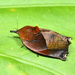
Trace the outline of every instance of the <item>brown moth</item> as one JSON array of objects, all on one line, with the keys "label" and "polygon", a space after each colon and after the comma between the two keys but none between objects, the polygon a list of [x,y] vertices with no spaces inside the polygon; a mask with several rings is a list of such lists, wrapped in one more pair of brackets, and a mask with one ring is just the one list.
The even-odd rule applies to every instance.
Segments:
[{"label": "brown moth", "polygon": [[9,31],[12,32],[17,33],[20,37],[21,40],[23,44],[22,48],[24,45],[33,51],[39,54],[52,57],[61,59],[62,60],[66,60],[66,56],[68,53],[68,46],[69,46],[71,42],[70,43],[71,37],[67,37],[60,34],[51,30],[39,28],[38,26],[32,27],[34,26],[24,26],[24,27],[18,30],[14,31]]}]

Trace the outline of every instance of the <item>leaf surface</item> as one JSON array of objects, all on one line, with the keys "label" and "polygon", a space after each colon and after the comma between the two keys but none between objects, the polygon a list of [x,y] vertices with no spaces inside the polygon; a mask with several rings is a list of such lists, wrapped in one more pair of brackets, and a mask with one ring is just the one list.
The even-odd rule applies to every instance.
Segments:
[{"label": "leaf surface", "polygon": [[[18,8],[0,8],[0,75],[32,75],[74,75],[75,73],[75,55],[75,23],[75,7],[61,6],[58,7],[56,6],[52,7],[36,7]],[[22,28],[24,26],[29,25],[36,26],[36,25],[40,27],[40,28],[44,28],[52,30],[57,32],[63,35],[70,37],[72,37],[72,41],[71,39],[72,44],[69,47],[69,53],[66,61],[62,61],[58,59],[50,58],[42,56],[37,57],[37,55],[36,54],[32,52],[28,49],[26,47],[20,48],[22,45],[22,43],[18,35],[14,33],[10,33],[10,30],[17,30],[14,28],[17,28],[17,13],[18,15],[18,28]]]}]

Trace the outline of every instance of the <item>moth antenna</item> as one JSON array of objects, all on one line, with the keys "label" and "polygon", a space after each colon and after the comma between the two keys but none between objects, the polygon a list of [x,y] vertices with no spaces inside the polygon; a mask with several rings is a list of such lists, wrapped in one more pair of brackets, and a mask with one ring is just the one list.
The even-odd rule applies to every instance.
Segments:
[{"label": "moth antenna", "polygon": [[18,29],[18,13],[17,15],[17,31]]}]

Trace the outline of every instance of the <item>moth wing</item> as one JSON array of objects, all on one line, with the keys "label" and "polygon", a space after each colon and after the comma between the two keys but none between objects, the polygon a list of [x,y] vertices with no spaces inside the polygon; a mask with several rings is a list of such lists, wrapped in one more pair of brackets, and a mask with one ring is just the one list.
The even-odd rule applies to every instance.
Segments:
[{"label": "moth wing", "polygon": [[38,34],[37,34],[34,40],[30,41],[23,41],[23,44],[29,48],[30,49],[36,52],[37,51],[39,51],[47,49],[46,43],[44,38],[42,34],[40,33]]},{"label": "moth wing", "polygon": [[[72,38],[63,36],[62,35],[53,31],[46,29],[41,29],[40,27],[40,33],[38,33],[38,34],[34,32],[36,36],[32,39],[32,42],[31,40],[25,41],[27,39],[23,40],[22,39],[21,37],[20,37],[24,45],[26,46],[33,51],[40,54],[52,57],[58,58],[62,60],[66,60],[66,54],[68,54],[68,45],[71,43],[70,40]],[[14,32],[18,34],[20,32],[16,31],[11,31],[9,32]],[[22,36],[23,38],[25,37],[23,36]],[[61,43],[62,40],[62,45]],[[59,39],[59,43],[58,41]],[[64,44],[66,45],[63,45]],[[64,46],[66,47],[63,47]]]},{"label": "moth wing", "polygon": [[48,49],[57,50],[68,48],[68,44],[69,45],[67,37],[53,31],[44,29],[41,29],[41,32],[44,37],[46,41],[46,46],[47,44]]}]

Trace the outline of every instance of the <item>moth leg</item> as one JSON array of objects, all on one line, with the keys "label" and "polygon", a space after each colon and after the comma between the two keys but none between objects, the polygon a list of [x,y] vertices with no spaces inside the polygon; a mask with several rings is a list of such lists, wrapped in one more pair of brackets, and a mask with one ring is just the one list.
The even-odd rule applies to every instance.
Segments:
[{"label": "moth leg", "polygon": [[22,44],[21,49],[24,45],[24,44],[22,40],[21,39],[22,42]]},{"label": "moth leg", "polygon": [[25,45],[23,44],[22,44],[21,48]]},{"label": "moth leg", "polygon": [[39,54],[37,54],[37,57],[39,57]]}]

